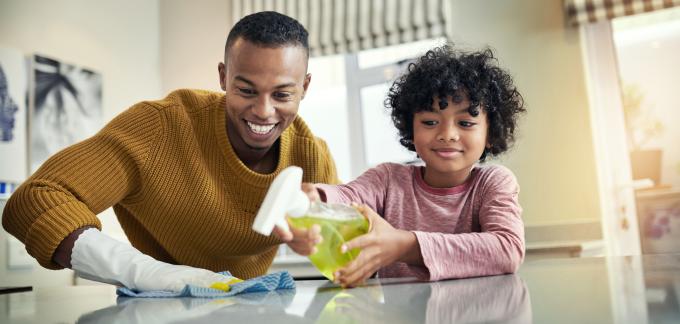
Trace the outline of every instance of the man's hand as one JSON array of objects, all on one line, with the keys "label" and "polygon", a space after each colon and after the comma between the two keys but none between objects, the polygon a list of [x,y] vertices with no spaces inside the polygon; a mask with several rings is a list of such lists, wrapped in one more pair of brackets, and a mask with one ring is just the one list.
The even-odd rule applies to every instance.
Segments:
[{"label": "man's hand", "polygon": [[[289,232],[277,226],[274,227],[273,232],[276,236],[284,242],[296,253],[305,256],[316,253],[317,250],[316,245],[322,242],[321,229],[319,225],[315,224],[310,229],[299,229],[291,226],[290,221],[288,221]],[[315,184],[311,183],[301,183],[301,189],[308,197],[311,202],[320,201],[321,198]]]},{"label": "man's hand", "polygon": [[138,283],[137,289],[144,291],[164,290],[166,291],[181,292],[185,286],[190,285],[200,287],[219,289],[225,291],[230,291],[230,285],[244,281],[238,278],[217,273],[204,269],[180,265],[162,264],[160,263],[147,268],[148,272],[146,277]]},{"label": "man's hand", "polygon": [[359,247],[361,251],[358,257],[336,272],[334,277],[335,281],[345,287],[352,287],[362,283],[380,268],[398,261],[413,263],[422,263],[422,257],[416,237],[414,233],[394,228],[385,220],[366,205],[355,206],[369,221],[371,228],[369,233],[355,238],[341,246],[342,253]]},{"label": "man's hand", "polygon": [[315,223],[310,229],[300,229],[292,226],[288,220],[289,232],[277,226],[274,227],[273,232],[276,236],[284,242],[296,253],[305,256],[316,253],[317,250],[316,245],[322,242],[322,236],[320,235],[321,229],[319,225]]},{"label": "man's hand", "polygon": [[124,286],[130,289],[141,291],[154,291],[159,290],[177,292],[181,292],[186,285],[191,285],[226,290],[233,284],[242,281],[237,278],[213,272],[209,270],[183,265],[176,265],[162,262],[142,253],[131,245],[120,242],[102,233],[94,228],[83,230],[75,242],[70,260],[73,269],[79,277],[91,280]]}]

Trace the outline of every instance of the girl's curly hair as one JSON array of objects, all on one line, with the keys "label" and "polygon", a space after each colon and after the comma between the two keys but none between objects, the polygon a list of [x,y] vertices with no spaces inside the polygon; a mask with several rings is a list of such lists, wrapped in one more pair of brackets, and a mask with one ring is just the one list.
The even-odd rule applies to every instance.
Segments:
[{"label": "girl's curly hair", "polygon": [[461,94],[466,94],[471,104],[469,111],[471,115],[477,116],[480,106],[487,113],[488,125],[488,142],[491,147],[486,149],[480,158],[482,163],[489,154],[494,156],[507,151],[514,141],[518,116],[525,111],[523,98],[514,85],[511,76],[496,65],[497,61],[492,50],[488,48],[477,52],[464,52],[456,50],[449,44],[430,50],[414,63],[410,63],[406,72],[395,81],[389,90],[385,105],[391,112],[391,118],[400,135],[400,143],[411,151],[416,151],[413,142],[413,121],[415,112],[432,111],[433,98],[437,97],[445,104],[439,106],[444,110],[447,96],[459,99]]}]

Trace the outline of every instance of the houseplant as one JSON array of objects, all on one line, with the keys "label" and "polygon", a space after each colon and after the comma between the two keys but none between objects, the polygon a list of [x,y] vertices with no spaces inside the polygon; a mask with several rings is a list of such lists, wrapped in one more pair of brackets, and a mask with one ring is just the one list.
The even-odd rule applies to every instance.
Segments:
[{"label": "houseplant", "polygon": [[664,124],[652,114],[651,108],[642,106],[644,99],[644,95],[636,85],[624,85],[622,97],[629,150],[630,150],[633,179],[642,179],[649,178],[654,182],[655,186],[659,185],[661,177],[662,149],[658,148],[649,148],[647,145],[651,140],[660,136],[664,130]]}]

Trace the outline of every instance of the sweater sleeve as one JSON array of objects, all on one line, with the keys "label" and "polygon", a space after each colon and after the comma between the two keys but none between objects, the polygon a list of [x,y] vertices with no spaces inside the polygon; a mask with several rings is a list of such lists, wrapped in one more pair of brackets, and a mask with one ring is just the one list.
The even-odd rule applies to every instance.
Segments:
[{"label": "sweater sleeve", "polygon": [[387,182],[389,178],[389,168],[388,164],[382,164],[368,170],[356,179],[347,184],[339,185],[317,184],[317,187],[326,198],[326,202],[333,203],[341,203],[348,204],[352,202],[361,203],[367,205],[379,214],[383,215],[384,202],[386,194]]},{"label": "sweater sleeve", "polygon": [[519,186],[514,176],[510,171],[504,168],[498,168],[492,173],[488,183],[483,184],[479,217],[481,232],[452,234],[414,231],[418,240],[424,263],[429,271],[429,280],[433,281],[445,279],[493,275],[515,272],[523,261],[525,252],[524,231],[523,223],[521,219],[521,208],[518,200]]},{"label": "sweater sleeve", "polygon": [[25,244],[28,252],[44,267],[50,269],[61,269],[62,267],[52,261],[53,253],[63,239],[76,229],[86,226],[101,228],[101,223],[95,215],[140,191],[141,183],[140,174],[154,141],[162,126],[157,108],[141,102],[115,118],[99,132],[90,138],[64,149],[50,158],[28,179],[19,188],[9,199],[3,212],[2,223],[6,230]]}]

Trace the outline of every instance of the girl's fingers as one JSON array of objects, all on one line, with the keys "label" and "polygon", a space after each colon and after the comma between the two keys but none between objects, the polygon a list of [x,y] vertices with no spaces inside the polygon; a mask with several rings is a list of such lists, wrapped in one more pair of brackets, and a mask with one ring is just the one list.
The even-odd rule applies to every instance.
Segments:
[{"label": "girl's fingers", "polygon": [[357,248],[361,248],[362,249],[367,247],[371,245],[373,241],[373,235],[369,233],[370,234],[365,234],[357,237],[345,243],[341,246],[341,253],[345,253],[350,250]]},{"label": "girl's fingers", "polygon": [[[363,264],[352,271],[342,275],[341,274],[340,283],[349,286],[354,286],[362,283],[376,270],[378,265],[376,261],[370,261]],[[375,260],[375,258],[372,259]]]},{"label": "girl's fingers", "polygon": [[344,267],[336,272],[335,281],[344,286],[353,286],[362,282],[369,277],[372,273],[376,271],[380,265],[379,258],[369,253],[361,253],[357,259],[353,260]]}]

